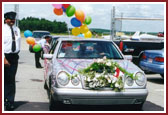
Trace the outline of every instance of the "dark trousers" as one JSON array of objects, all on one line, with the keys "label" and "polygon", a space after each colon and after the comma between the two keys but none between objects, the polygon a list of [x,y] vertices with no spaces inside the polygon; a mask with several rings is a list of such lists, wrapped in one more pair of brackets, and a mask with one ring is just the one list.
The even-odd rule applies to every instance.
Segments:
[{"label": "dark trousers", "polygon": [[41,57],[41,51],[37,52],[35,52],[35,63],[36,67],[41,67],[40,59]]},{"label": "dark trousers", "polygon": [[5,100],[3,101],[7,101],[11,103],[12,105],[14,102],[15,94],[16,90],[15,77],[17,70],[18,65],[18,61],[19,57],[18,54],[5,54],[5,58],[7,59],[10,64],[10,66],[8,67],[4,67],[4,98]]}]

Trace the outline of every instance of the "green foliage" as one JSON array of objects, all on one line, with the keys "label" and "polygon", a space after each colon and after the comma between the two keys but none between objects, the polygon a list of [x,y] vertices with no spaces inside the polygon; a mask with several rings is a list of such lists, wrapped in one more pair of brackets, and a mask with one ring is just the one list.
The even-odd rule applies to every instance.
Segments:
[{"label": "green foliage", "polygon": [[23,20],[19,20],[19,29],[20,27],[21,31],[30,30],[32,31],[37,30],[43,30],[48,31],[54,33],[66,33],[67,31],[67,24],[64,22],[57,22],[56,20],[52,21],[47,20],[43,18],[41,19],[32,17],[29,17],[25,18],[21,19]]}]

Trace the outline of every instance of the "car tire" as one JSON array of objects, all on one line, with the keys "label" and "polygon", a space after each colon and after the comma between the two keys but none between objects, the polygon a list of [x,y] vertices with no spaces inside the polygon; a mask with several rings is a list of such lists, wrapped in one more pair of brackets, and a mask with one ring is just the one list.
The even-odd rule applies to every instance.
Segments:
[{"label": "car tire", "polygon": [[160,74],[163,79],[164,79],[164,74]]},{"label": "car tire", "polygon": [[47,93],[48,91],[49,103],[49,110],[52,111],[56,111],[61,109],[62,105],[60,102],[54,100],[53,96],[51,92],[51,78],[50,76],[49,83],[49,87]]},{"label": "car tire", "polygon": [[48,90],[48,87],[46,81],[44,83],[44,89]]},{"label": "car tire", "polygon": [[52,94],[50,92],[49,99],[49,110],[52,111],[60,111],[62,108],[62,104],[61,103],[54,100]]},{"label": "car tire", "polygon": [[50,111],[54,111],[56,107],[55,103],[56,103],[52,96],[51,92],[49,95],[49,109]]},{"label": "car tire", "polygon": [[143,104],[138,104],[134,106],[134,109],[137,111],[142,111]]}]

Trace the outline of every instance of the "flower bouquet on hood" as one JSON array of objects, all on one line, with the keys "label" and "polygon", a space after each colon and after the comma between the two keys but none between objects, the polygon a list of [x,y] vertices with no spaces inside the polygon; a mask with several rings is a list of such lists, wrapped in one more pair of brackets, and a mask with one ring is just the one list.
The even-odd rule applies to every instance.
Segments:
[{"label": "flower bouquet on hood", "polygon": [[108,59],[104,58],[102,59],[98,59],[96,60],[89,66],[88,67],[81,70],[79,72],[82,77],[84,77],[85,86],[91,89],[106,88],[111,88],[113,90],[118,92],[123,90],[124,88],[123,76],[124,77],[126,75],[132,78],[133,80],[133,74],[132,74],[128,72],[124,69],[121,67],[120,67],[118,63]]}]

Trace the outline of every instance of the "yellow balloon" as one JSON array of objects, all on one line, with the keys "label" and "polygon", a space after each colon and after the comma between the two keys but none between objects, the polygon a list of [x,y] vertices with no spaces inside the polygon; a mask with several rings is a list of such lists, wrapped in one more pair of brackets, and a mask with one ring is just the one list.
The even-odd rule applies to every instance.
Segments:
[{"label": "yellow balloon", "polygon": [[85,33],[89,31],[88,27],[86,26],[88,25],[83,25],[79,27],[81,28],[80,29],[81,33]]},{"label": "yellow balloon", "polygon": [[84,37],[87,38],[91,38],[92,37],[92,33],[89,31],[85,33],[84,32]]},{"label": "yellow balloon", "polygon": [[72,29],[72,33],[75,37],[76,36],[80,34],[80,29],[77,27],[76,27]]}]

